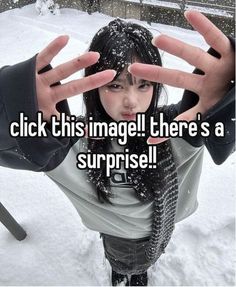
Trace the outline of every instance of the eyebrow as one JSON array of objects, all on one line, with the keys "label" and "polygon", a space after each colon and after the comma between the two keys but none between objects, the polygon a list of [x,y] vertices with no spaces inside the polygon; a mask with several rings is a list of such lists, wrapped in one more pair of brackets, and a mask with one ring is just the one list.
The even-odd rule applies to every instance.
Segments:
[{"label": "eyebrow", "polygon": [[[133,78],[126,76],[128,77],[124,78],[119,78],[119,77],[111,82],[115,82],[122,83],[126,82],[127,79],[129,83],[133,83]],[[147,82],[151,82],[149,81],[144,79],[140,79],[137,81],[135,80],[134,83],[142,84]],[[137,78],[134,78],[134,80],[135,79]]]}]

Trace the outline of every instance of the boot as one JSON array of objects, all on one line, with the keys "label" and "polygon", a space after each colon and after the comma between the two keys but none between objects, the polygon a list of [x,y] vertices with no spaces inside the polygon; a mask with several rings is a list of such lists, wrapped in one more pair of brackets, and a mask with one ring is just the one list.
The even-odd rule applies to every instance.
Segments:
[{"label": "boot", "polygon": [[129,286],[129,282],[128,277],[129,276],[121,274],[117,273],[113,270],[112,271],[112,286]]},{"label": "boot", "polygon": [[130,282],[130,286],[147,286],[148,282],[148,279],[147,272],[137,275],[132,275],[131,278]]}]

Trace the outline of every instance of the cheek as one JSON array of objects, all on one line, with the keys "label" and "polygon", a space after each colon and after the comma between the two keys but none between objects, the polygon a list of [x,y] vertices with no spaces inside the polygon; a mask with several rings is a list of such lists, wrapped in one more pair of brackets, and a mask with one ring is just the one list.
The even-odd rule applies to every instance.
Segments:
[{"label": "cheek", "polygon": [[100,89],[99,90],[99,95],[101,103],[103,107],[107,113],[108,115],[112,116],[112,115],[114,112],[116,106],[116,102],[114,98],[111,93],[110,93],[106,90],[102,88]]},{"label": "cheek", "polygon": [[153,88],[149,90],[145,96],[143,94],[142,98],[143,102],[143,107],[145,110],[146,111],[149,107],[151,103],[153,95]]},{"label": "cheek", "polygon": [[108,107],[110,106],[112,102],[112,98],[109,92],[102,91],[100,94],[99,92],[100,100],[104,108],[108,106]]}]

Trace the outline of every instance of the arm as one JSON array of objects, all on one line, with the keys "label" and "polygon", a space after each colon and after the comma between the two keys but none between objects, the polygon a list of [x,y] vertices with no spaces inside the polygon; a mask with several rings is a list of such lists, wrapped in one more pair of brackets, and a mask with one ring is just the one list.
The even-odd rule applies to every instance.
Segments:
[{"label": "arm", "polygon": [[[197,113],[201,113],[203,117],[202,119],[208,121],[213,129],[216,121],[221,121],[226,124],[226,128],[230,131],[225,138],[217,138],[212,136],[208,139],[184,137],[194,146],[200,146],[204,142],[213,158],[216,163],[222,163],[233,150],[234,134],[234,124],[231,120],[234,116],[234,100],[232,87],[234,86],[231,81],[234,79],[234,49],[228,38],[205,17],[201,14],[197,12],[192,11],[185,14],[185,15],[190,24],[203,36],[208,44],[213,47],[207,53],[200,49],[164,35],[154,39],[154,45],[170,53],[183,59],[192,65],[199,67],[192,74],[180,71],[150,65],[140,64],[134,64],[130,66],[130,73],[148,80],[162,83],[185,89],[182,101],[177,105],[175,111],[177,116],[174,120],[183,120],[188,121],[195,120]],[[154,139],[150,138],[149,142],[153,144],[160,143],[164,139]]]},{"label": "arm", "polygon": [[[207,121],[210,125],[211,136],[208,138],[203,138],[199,137],[193,138],[186,136],[185,139],[192,145],[196,147],[200,146],[204,144],[208,150],[212,158],[216,164],[220,164],[224,162],[227,158],[235,149],[235,121],[232,119],[235,119],[235,86],[233,81],[229,86],[224,96],[214,105],[206,111],[203,115],[202,120]],[[188,110],[192,108],[197,104],[199,99],[198,95],[193,92],[186,90],[183,95],[182,100],[178,107],[178,114],[181,114]],[[225,127],[225,136],[219,138],[214,135],[214,127],[217,122],[223,122]],[[219,55],[214,49],[210,48],[208,52],[216,57],[219,57]],[[230,39],[231,44],[233,49],[235,49],[235,43],[233,39]],[[194,73],[199,74],[203,73],[199,70],[195,69]]]},{"label": "arm", "polygon": [[22,63],[12,66],[5,67],[0,70],[0,120],[1,124],[0,133],[0,164],[7,167],[37,171],[47,171],[56,167],[64,158],[72,144],[71,139],[67,138],[58,139],[51,136],[49,130],[47,138],[30,137],[24,138],[21,137],[13,138],[9,135],[9,126],[12,121],[18,121],[19,112],[23,112],[28,116],[30,121],[35,121],[37,111],[43,112],[44,120],[49,122],[52,115],[59,117],[61,112],[69,113],[68,106],[66,100],[67,98],[101,86],[112,80],[115,74],[112,70],[107,70],[85,78],[72,81],[61,85],[55,84],[81,69],[95,63],[99,57],[99,53],[89,52],[77,58],[51,69],[49,64],[52,60],[62,49],[68,43],[68,36],[61,36],[56,39],[35,57]]},{"label": "arm", "polygon": [[[210,130],[213,130],[217,122],[223,122],[225,126],[225,137],[221,138],[215,136],[213,131],[210,136],[209,138],[203,138],[199,137],[195,138],[188,137],[184,138],[191,144],[196,147],[204,144],[210,153],[212,158],[216,164],[220,164],[224,162],[227,158],[235,149],[235,121],[232,119],[235,119],[235,87],[234,81],[228,85],[228,89],[223,97],[204,114],[203,113],[202,121],[207,121],[210,125]],[[183,98],[179,107],[178,114],[183,113],[197,104],[199,99],[198,95],[193,92],[186,90],[183,95]],[[214,49],[210,48],[208,52],[212,56],[219,58],[220,56]],[[229,38],[233,50],[235,50],[235,42],[233,38]],[[203,74],[199,69],[195,69],[194,73],[199,74]]]},{"label": "arm", "polygon": [[[47,169],[57,165],[63,158],[67,152],[70,145],[69,139],[65,139],[60,141],[50,136],[50,132],[48,138],[12,138],[9,133],[9,126],[12,121],[18,121],[19,112],[22,111],[28,116],[30,120],[35,120],[38,107],[37,97],[35,83],[35,74],[36,56],[26,61],[12,66],[5,67],[0,70],[0,120],[1,124],[0,135],[0,164],[7,167],[30,170],[37,171],[47,170]],[[58,105],[59,111],[67,113],[69,112],[68,106],[66,100]]]},{"label": "arm", "polygon": [[[224,162],[227,158],[235,149],[235,121],[232,119],[235,119],[235,87],[232,87],[226,94],[223,99],[216,104],[203,115],[202,120],[208,122],[210,126],[211,135],[207,138],[197,137],[190,137],[187,135],[183,138],[193,146],[198,147],[204,144],[208,150],[212,158],[216,164],[220,164]],[[176,110],[174,111],[176,112],[175,116],[182,113],[186,111],[187,107],[192,108],[192,98],[189,97],[193,94],[189,91],[185,91],[182,102],[175,106]],[[222,122],[225,127],[225,137],[216,137],[214,134],[214,127],[217,122]]]}]

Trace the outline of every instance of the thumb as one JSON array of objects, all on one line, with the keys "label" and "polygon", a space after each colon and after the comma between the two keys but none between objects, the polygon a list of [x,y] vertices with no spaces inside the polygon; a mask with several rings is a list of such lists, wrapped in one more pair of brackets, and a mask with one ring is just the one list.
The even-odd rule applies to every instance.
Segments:
[{"label": "thumb", "polygon": [[[188,110],[183,113],[179,114],[176,118],[173,119],[173,121],[183,121],[188,122],[196,120],[197,114],[199,113],[199,109],[197,105],[192,108]],[[159,137],[153,138],[155,137],[150,137],[147,139],[147,143],[150,144],[159,144],[170,139],[171,138],[165,137]]]},{"label": "thumb", "polygon": [[174,120],[175,121],[184,121],[188,122],[196,120],[197,115],[199,112],[199,110],[198,105],[197,105],[192,108],[178,115]]}]

